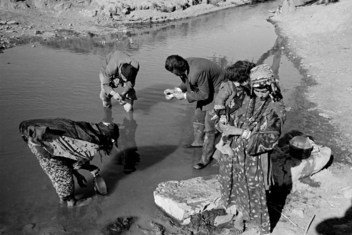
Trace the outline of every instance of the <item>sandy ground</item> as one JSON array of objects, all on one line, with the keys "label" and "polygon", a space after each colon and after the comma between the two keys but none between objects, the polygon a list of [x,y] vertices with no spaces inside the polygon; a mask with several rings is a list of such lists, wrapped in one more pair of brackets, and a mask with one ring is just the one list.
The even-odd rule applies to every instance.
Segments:
[{"label": "sandy ground", "polygon": [[[315,81],[314,85],[309,87],[306,95],[308,100],[316,104],[316,108],[321,116],[327,118],[332,125],[338,129],[340,133],[339,144],[341,149],[349,149],[352,141],[352,104],[352,81],[351,77],[352,71],[351,65],[352,61],[352,1],[346,0],[341,0],[337,3],[325,5],[314,5],[296,8],[296,10],[289,13],[276,14],[271,18],[275,23],[278,33],[286,39],[288,48],[298,67],[305,76]],[[352,234],[352,177],[352,167],[345,165],[333,163],[329,168],[312,177],[312,181],[319,182],[320,186],[316,188],[299,183],[289,199],[299,196],[294,200],[288,202],[283,213],[288,210],[293,222],[289,222],[295,231],[299,227],[306,228],[310,220],[315,216],[308,234]],[[351,152],[346,160],[351,163]],[[296,231],[295,234],[304,234],[301,228],[301,233]],[[298,223],[303,218],[303,224]],[[281,229],[279,223],[276,229]],[[303,198],[305,203],[300,203]]]},{"label": "sandy ground", "polygon": [[[315,81],[315,85],[308,87],[307,98],[314,103],[321,116],[327,118],[340,132],[339,147],[348,150],[352,139],[352,104],[352,81],[351,77],[352,71],[352,0],[341,0],[337,3],[325,5],[314,5],[298,8],[292,13],[274,15],[271,19],[276,26],[278,34],[284,37],[292,58],[305,76]],[[309,184],[301,182],[295,185],[291,194],[287,197],[285,206],[281,213],[281,217],[272,234],[352,234],[352,168],[348,165],[333,163],[330,167],[311,177]],[[64,36],[62,37],[90,36],[94,34],[106,34],[134,30],[136,25],[126,25],[113,21],[97,21],[96,18],[82,17],[71,13],[65,13],[55,16],[37,12],[0,10],[0,49],[5,49],[26,41],[39,40],[47,40],[53,37]],[[186,10],[167,15],[163,13],[153,18],[153,22],[166,21],[190,17],[212,11],[230,7],[235,5],[231,3],[227,5],[206,5],[190,7]],[[149,18],[155,11],[150,11],[133,12],[134,17],[129,16],[131,20],[125,19],[125,22],[139,22]],[[351,153],[347,161],[352,163]],[[236,1],[239,4],[247,1]],[[137,28],[141,30],[140,23]],[[106,27],[109,23],[112,27]]]}]

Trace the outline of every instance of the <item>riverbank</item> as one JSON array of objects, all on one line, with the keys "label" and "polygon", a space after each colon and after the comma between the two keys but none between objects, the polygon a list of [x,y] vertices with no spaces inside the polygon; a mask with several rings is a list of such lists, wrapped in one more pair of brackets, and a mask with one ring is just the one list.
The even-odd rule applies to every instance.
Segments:
[{"label": "riverbank", "polygon": [[298,7],[293,11],[286,11],[277,12],[269,19],[275,26],[278,34],[283,37],[286,42],[285,48],[288,52],[288,56],[296,65],[306,79],[311,81],[306,91],[306,99],[316,105],[308,111],[315,111],[336,129],[336,133],[324,133],[334,139],[338,146],[331,146],[346,152],[340,156],[333,156],[340,159],[341,163],[334,162],[329,168],[312,177],[310,184],[299,184],[289,196],[282,214],[280,221],[274,231],[278,234],[283,234],[277,231],[281,229],[282,221],[286,220],[288,225],[284,230],[291,230],[291,234],[303,234],[304,230],[308,228],[309,222],[313,221],[308,234],[352,234],[352,178],[352,169],[350,165],[352,158],[350,148],[352,140],[352,107],[350,103],[352,99],[352,82],[351,78],[352,70],[351,64],[352,60],[352,30],[351,26],[352,22],[352,2],[347,0],[341,0],[337,3],[325,5],[314,5],[303,7]]},{"label": "riverbank", "polygon": [[[313,79],[316,84],[308,87],[307,94],[308,100],[316,104],[315,110],[319,111],[319,115],[328,119],[330,123],[338,129],[340,133],[339,147],[345,150],[349,150],[352,139],[352,118],[349,113],[352,113],[352,107],[349,102],[352,98],[352,80],[350,79],[352,72],[351,64],[352,60],[351,52],[352,30],[351,26],[352,22],[352,2],[346,0],[342,0],[337,3],[326,5],[314,5],[307,7],[298,7],[295,11],[284,14],[277,14],[270,18],[276,26],[277,33],[284,37],[288,43],[286,46],[290,52],[290,56],[295,62],[300,71],[309,79]],[[343,159],[347,162],[352,163],[352,155],[351,153]]]},{"label": "riverbank", "polygon": [[45,40],[47,41],[56,38],[60,38],[67,39],[77,37],[104,37],[113,34],[136,34],[153,29],[168,22],[175,21],[234,7],[249,4],[256,1],[250,0],[226,0],[198,1],[194,0],[160,1],[136,1],[132,0],[126,1],[116,1],[112,2],[103,0],[85,1],[74,0],[69,2],[61,0],[36,1],[30,0],[20,1],[10,0],[0,0],[0,50],[12,47],[19,44]]}]

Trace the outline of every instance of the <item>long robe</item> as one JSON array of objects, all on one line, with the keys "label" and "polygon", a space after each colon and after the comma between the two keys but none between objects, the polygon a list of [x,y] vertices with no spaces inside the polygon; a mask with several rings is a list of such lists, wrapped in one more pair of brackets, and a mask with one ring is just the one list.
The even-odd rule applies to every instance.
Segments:
[{"label": "long robe", "polygon": [[265,102],[259,99],[246,97],[241,108],[237,110],[232,114],[233,122],[233,126],[243,129],[251,130],[251,134],[249,138],[245,139],[240,136],[236,136],[232,137],[231,146],[235,153],[233,159],[226,155],[222,155],[219,160],[220,165],[219,174],[219,180],[221,185],[222,199],[227,206],[236,205],[238,210],[243,213],[243,219],[261,228],[261,233],[270,233],[270,223],[266,198],[264,172],[262,162],[263,158],[267,158],[269,151],[276,145],[281,133],[281,128],[285,118],[285,110],[282,102],[273,102],[270,97]]}]

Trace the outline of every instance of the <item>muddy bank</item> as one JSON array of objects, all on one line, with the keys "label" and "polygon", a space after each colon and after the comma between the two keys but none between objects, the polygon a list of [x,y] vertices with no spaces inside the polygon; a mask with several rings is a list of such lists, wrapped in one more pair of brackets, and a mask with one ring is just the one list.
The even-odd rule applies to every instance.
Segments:
[{"label": "muddy bank", "polygon": [[48,41],[54,38],[95,37],[104,37],[113,34],[135,34],[162,27],[165,23],[196,16],[228,8],[264,1],[246,0],[217,0],[203,1],[199,0],[155,1],[138,1],[134,0],[124,1],[116,1],[112,2],[103,0],[61,1],[28,0],[24,1],[10,0],[0,0],[0,49],[6,49],[22,43]]},{"label": "muddy bank", "polygon": [[[324,130],[326,136],[335,141],[335,149],[340,149],[343,153],[345,162],[352,163],[352,155],[350,149],[350,144],[352,140],[352,119],[350,115],[352,108],[348,101],[352,99],[352,82],[350,78],[352,70],[350,65],[352,61],[351,51],[352,29],[350,26],[352,22],[352,15],[348,12],[352,12],[352,2],[344,0],[334,4],[324,5],[315,5],[304,7],[297,7],[296,10],[285,14],[275,14],[270,19],[276,27],[277,33],[284,37],[287,42],[286,45],[291,58],[304,76],[307,83],[306,98],[313,104],[306,112],[315,112],[333,126],[335,130]],[[320,127],[311,127],[313,128],[320,129]]]},{"label": "muddy bank", "polygon": [[[285,50],[290,60],[294,62],[297,68],[304,77],[301,88],[297,95],[298,100],[305,101],[296,107],[302,115],[291,114],[288,118],[302,120],[301,125],[307,132],[312,133],[317,140],[322,141],[333,149],[333,155],[334,159],[327,169],[305,180],[288,194],[281,212],[281,217],[274,231],[285,230],[292,234],[301,234],[309,228],[309,234],[351,234],[352,222],[351,212],[352,197],[344,190],[351,190],[351,156],[350,144],[352,140],[352,119],[350,115],[352,108],[349,102],[352,98],[351,64],[352,60],[351,52],[352,30],[350,26],[352,22],[352,1],[342,0],[337,3],[325,5],[314,5],[302,7],[297,7],[293,10],[283,9],[270,17],[269,21],[275,25],[277,34],[284,38]],[[317,125],[307,120],[314,120],[314,116],[320,120]],[[308,221],[312,221],[310,227]]]}]

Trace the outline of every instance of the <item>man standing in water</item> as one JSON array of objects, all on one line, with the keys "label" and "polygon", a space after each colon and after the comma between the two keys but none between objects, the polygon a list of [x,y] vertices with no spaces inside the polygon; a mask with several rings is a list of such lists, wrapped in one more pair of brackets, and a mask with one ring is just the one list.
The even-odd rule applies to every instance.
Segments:
[{"label": "man standing in water", "polygon": [[[99,74],[99,78],[101,83],[101,88],[100,97],[103,103],[103,106],[109,108],[111,107],[111,99],[112,97],[118,101],[124,108],[126,112],[130,112],[133,108],[133,102],[137,99],[136,94],[134,89],[136,76],[139,70],[139,63],[135,60],[126,54],[120,51],[116,51],[109,54],[106,58],[106,63],[103,65]],[[118,87],[122,87],[122,91],[118,92]]]},{"label": "man standing in water", "polygon": [[168,100],[174,97],[180,100],[184,99],[191,103],[196,102],[196,108],[194,114],[193,120],[194,142],[186,147],[203,147],[201,159],[197,164],[193,166],[196,169],[201,169],[208,165],[215,150],[215,137],[216,131],[214,123],[211,119],[212,115],[209,113],[213,108],[214,102],[213,102],[215,94],[217,93],[221,83],[224,79],[224,72],[222,68],[215,63],[209,60],[202,58],[184,58],[178,55],[171,55],[166,59],[165,66],[166,70],[174,74],[180,78],[182,82],[180,86],[174,89],[167,89],[163,92]]}]

